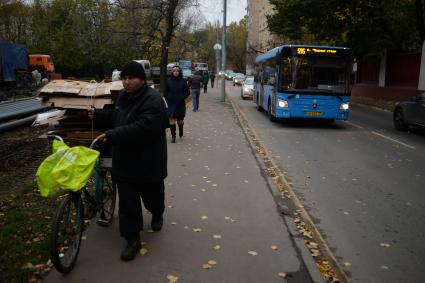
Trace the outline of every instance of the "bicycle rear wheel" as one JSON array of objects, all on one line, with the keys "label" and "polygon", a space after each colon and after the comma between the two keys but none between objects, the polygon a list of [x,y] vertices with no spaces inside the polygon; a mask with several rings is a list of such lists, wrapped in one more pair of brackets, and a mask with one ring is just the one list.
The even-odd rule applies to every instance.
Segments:
[{"label": "bicycle rear wheel", "polygon": [[102,226],[109,226],[112,222],[114,214],[116,202],[117,186],[112,180],[111,171],[107,169],[103,169],[101,174],[103,179],[102,184],[102,205],[100,211],[100,216],[98,220],[98,224]]},{"label": "bicycle rear wheel", "polygon": [[82,201],[80,194],[74,194],[72,193],[65,196],[65,197],[61,202],[53,222],[51,234],[51,246],[50,244],[51,259],[56,269],[60,272],[65,274],[70,272],[74,266],[80,249],[82,233],[84,228],[84,212]]}]

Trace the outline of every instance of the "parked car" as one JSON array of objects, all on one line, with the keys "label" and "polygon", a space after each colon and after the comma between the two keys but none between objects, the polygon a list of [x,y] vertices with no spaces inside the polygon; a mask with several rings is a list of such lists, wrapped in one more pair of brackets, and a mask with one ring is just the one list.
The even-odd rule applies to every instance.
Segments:
[{"label": "parked car", "polygon": [[140,64],[141,64],[144,69],[146,76],[147,80],[150,80],[151,78],[151,65],[149,60],[133,60],[136,62]]},{"label": "parked car", "polygon": [[233,78],[233,86],[238,85],[242,85],[242,84],[245,79],[245,75],[242,73],[236,73]]},{"label": "parked car", "polygon": [[420,94],[409,98],[398,103],[395,108],[393,114],[393,119],[394,127],[398,130],[402,131],[406,131],[410,126],[414,126],[425,127],[425,92]]},{"label": "parked car", "polygon": [[252,100],[254,93],[254,77],[252,76],[247,76],[245,80],[242,85],[241,90],[241,97],[242,99],[251,98]]}]

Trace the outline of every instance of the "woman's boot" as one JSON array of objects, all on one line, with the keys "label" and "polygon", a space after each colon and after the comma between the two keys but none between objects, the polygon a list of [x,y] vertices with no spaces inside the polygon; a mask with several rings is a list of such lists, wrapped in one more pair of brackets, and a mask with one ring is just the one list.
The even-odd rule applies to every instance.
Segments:
[{"label": "woman's boot", "polygon": [[172,136],[172,141],[170,142],[175,143],[176,141],[176,126],[175,124],[171,124],[170,127],[171,134]]},{"label": "woman's boot", "polygon": [[180,124],[178,125],[179,129],[179,137],[182,138],[183,136],[183,125],[185,124]]}]

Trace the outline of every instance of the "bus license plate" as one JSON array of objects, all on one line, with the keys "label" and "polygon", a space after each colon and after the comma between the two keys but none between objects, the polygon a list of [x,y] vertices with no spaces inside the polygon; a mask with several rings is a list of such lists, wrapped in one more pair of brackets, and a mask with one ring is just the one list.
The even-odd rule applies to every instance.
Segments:
[{"label": "bus license plate", "polygon": [[318,117],[323,115],[323,112],[320,112],[310,111],[305,113],[307,114],[305,115],[309,116]]}]

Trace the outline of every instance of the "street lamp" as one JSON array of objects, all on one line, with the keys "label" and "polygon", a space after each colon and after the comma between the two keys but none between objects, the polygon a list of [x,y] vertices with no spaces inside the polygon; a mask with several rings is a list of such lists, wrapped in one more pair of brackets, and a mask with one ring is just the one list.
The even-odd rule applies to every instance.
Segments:
[{"label": "street lamp", "polygon": [[[222,70],[225,71],[226,69],[226,14],[227,0],[223,0],[223,34],[222,38],[223,42],[222,47]],[[222,79],[221,88],[221,102],[225,102],[225,75],[223,75],[221,79]]]},{"label": "street lamp", "polygon": [[219,70],[219,64],[220,66],[219,59],[219,54],[222,48],[221,44],[220,43],[216,43],[213,48],[215,50],[216,62],[216,73],[218,76]]}]

